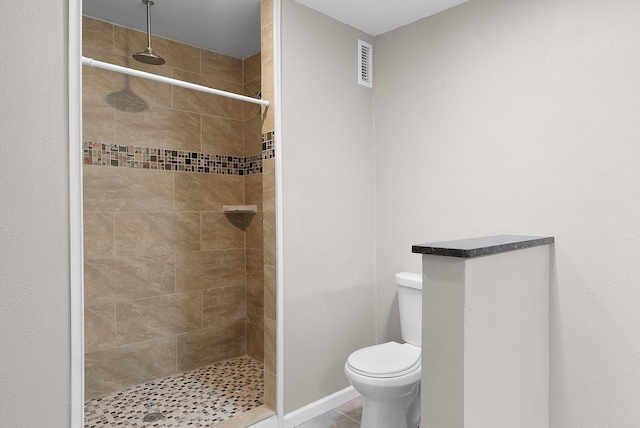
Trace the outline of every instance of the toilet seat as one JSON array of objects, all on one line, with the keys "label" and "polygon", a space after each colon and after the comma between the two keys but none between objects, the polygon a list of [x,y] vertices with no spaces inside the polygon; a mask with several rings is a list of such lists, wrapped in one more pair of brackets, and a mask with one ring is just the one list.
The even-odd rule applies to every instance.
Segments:
[{"label": "toilet seat", "polygon": [[392,378],[406,375],[420,369],[421,365],[421,352],[420,348],[407,344],[400,344],[396,342],[388,342],[382,344],[366,347],[352,353],[347,360],[347,367],[354,372],[364,376],[376,378]]}]

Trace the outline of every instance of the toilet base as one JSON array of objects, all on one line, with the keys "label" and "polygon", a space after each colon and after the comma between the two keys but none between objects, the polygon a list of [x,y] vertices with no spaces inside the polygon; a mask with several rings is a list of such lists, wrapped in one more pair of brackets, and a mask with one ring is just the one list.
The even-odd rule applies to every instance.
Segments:
[{"label": "toilet base", "polygon": [[404,400],[375,400],[370,398],[364,397],[364,402],[360,428],[418,428],[420,421],[420,388],[418,388],[418,392],[412,402],[408,403]]}]

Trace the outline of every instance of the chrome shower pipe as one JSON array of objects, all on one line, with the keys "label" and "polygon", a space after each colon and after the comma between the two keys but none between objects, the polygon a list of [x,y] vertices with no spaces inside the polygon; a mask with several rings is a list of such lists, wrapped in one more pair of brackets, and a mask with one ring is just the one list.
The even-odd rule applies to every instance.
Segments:
[{"label": "chrome shower pipe", "polygon": [[104,62],[82,56],[82,64],[87,66],[94,67],[142,78],[185,88],[221,96],[233,99],[260,105],[267,107],[271,104],[269,101],[250,97],[216,89],[179,80],[133,69]]},{"label": "chrome shower pipe", "polygon": [[153,51],[151,44],[151,27],[150,6],[155,3],[151,0],[141,0],[146,4],[147,10],[147,47],[144,51],[134,54],[133,58],[141,62],[153,65],[163,65],[166,61],[160,56]]}]

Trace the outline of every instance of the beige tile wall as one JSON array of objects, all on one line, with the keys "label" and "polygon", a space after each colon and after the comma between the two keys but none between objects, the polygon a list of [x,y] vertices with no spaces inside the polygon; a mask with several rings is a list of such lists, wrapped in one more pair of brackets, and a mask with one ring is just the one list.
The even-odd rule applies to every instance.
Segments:
[{"label": "beige tile wall", "polygon": [[[263,362],[264,323],[262,179],[260,174],[246,176],[208,174],[84,165],[85,292],[85,378],[87,399],[160,377],[247,354]],[[261,108],[224,98],[92,68],[83,67],[83,140],[88,141],[240,156],[261,154]],[[151,66],[134,61],[130,55],[146,46],[145,34],[89,18],[83,17],[83,55],[112,63],[249,95],[260,90],[261,55],[257,54],[244,61],[160,38],[154,38],[154,49],[168,61],[164,66]],[[222,204],[257,204],[260,210],[256,215],[223,214]]]},{"label": "beige tile wall", "polygon": [[[263,219],[262,206],[262,178],[260,174],[245,176],[245,199],[248,204],[256,204],[258,208],[258,214],[251,216],[245,216],[246,244],[246,287],[247,309],[247,354],[263,363],[264,359],[264,309],[263,255],[262,224]],[[248,104],[245,109],[244,134],[245,142],[244,147],[246,156],[262,152],[261,110],[259,105]],[[244,61],[244,94],[250,96],[256,94],[261,89],[261,54],[257,54]]]},{"label": "beige tile wall", "polygon": [[[276,288],[275,251],[276,247],[275,224],[275,158],[263,160],[262,186],[263,216],[263,279],[264,343],[265,391],[265,405],[273,409],[276,407]],[[261,81],[262,95],[264,99],[274,100],[274,65],[273,34],[274,30],[273,13],[273,0],[261,0]],[[262,108],[262,133],[274,131],[273,105],[268,108]]]}]

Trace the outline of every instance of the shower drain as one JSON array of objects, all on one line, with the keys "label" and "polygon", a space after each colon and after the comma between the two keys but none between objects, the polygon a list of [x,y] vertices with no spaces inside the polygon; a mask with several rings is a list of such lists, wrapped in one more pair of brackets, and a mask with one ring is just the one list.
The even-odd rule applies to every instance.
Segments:
[{"label": "shower drain", "polygon": [[146,415],[143,419],[144,422],[154,422],[164,418],[165,417],[162,413],[158,412],[154,412],[156,413],[151,413]]}]

